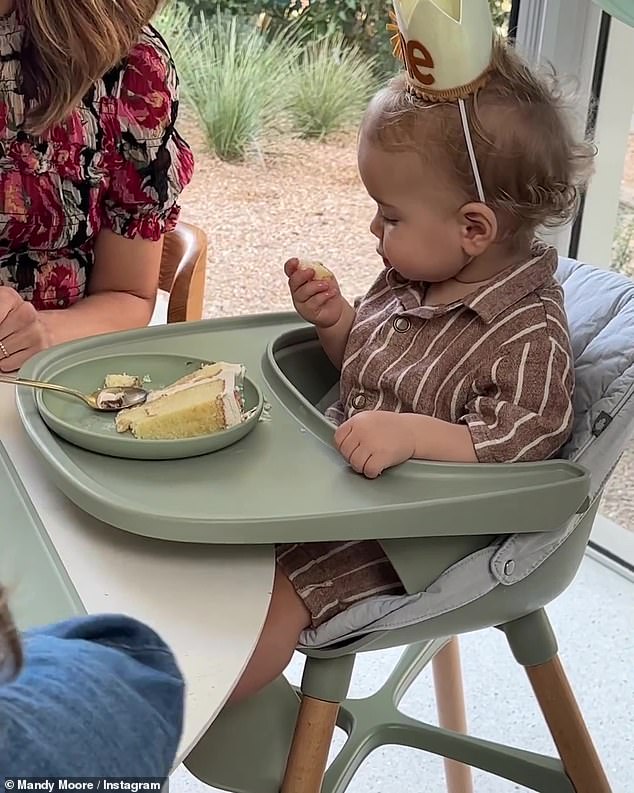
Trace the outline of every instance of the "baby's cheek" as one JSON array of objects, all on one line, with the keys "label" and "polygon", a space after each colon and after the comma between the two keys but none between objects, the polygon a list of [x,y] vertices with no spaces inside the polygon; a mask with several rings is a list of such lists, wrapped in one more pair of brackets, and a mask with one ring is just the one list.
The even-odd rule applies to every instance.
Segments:
[{"label": "baby's cheek", "polygon": [[385,247],[388,258],[401,260],[405,264],[415,264],[420,257],[421,247],[417,235],[405,229],[400,229],[397,227],[391,233],[389,237],[385,242]]},{"label": "baby's cheek", "polygon": [[398,252],[402,245],[402,233],[399,231],[397,226],[386,226],[383,236],[382,243],[383,241],[383,248],[386,253],[390,249],[394,252]]}]

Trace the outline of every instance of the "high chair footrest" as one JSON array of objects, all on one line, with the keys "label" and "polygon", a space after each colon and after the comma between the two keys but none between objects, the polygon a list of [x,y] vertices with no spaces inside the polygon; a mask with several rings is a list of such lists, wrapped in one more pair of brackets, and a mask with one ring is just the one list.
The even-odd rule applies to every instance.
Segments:
[{"label": "high chair footrest", "polygon": [[234,793],[279,793],[293,736],[299,708],[299,696],[284,677],[280,677],[256,695],[234,706],[228,706],[223,710],[184,761],[184,765],[193,775],[206,784]]}]

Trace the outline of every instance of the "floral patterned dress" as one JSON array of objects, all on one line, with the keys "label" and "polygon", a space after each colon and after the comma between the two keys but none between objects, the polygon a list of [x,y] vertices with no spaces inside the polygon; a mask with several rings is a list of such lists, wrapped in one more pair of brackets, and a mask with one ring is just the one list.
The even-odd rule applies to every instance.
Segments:
[{"label": "floral patterned dress", "polygon": [[15,13],[0,19],[0,286],[11,287],[39,310],[66,308],[83,297],[91,274],[96,237],[103,228],[125,237],[155,240],[175,226],[179,212],[177,198],[194,172],[192,153],[174,128],[178,109],[176,73],[166,45],[153,29],[146,29],[124,63],[95,84],[70,118],[38,140],[24,132],[25,99],[21,92],[20,53],[24,31]]}]

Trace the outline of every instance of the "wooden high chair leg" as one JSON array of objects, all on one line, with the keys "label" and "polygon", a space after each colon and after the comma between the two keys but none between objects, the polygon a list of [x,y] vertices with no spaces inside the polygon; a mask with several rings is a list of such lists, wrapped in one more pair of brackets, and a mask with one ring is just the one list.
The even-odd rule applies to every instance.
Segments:
[{"label": "wooden high chair leg", "polygon": [[[460,657],[459,640],[454,636],[433,659],[432,664],[439,725],[443,728],[465,734],[467,733],[467,725]],[[444,763],[447,793],[473,793],[472,773],[470,767],[452,760],[445,759]]]},{"label": "wooden high chair leg", "polygon": [[282,786],[281,793],[319,793],[322,783],[340,704],[316,699],[304,695],[302,700]]},{"label": "wooden high chair leg", "polygon": [[538,666],[526,667],[526,671],[535,694],[545,718],[567,774],[572,783],[576,793],[611,793],[610,786],[559,658],[555,656],[551,661]]}]

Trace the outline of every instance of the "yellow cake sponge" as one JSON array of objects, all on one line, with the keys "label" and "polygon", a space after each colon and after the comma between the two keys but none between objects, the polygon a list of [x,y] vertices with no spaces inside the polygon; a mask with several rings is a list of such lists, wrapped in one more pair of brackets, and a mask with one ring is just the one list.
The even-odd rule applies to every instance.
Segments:
[{"label": "yellow cake sponge", "polygon": [[331,271],[318,261],[306,260],[299,260],[299,270],[306,270],[311,269],[315,272],[314,280],[327,280],[334,277]]}]

